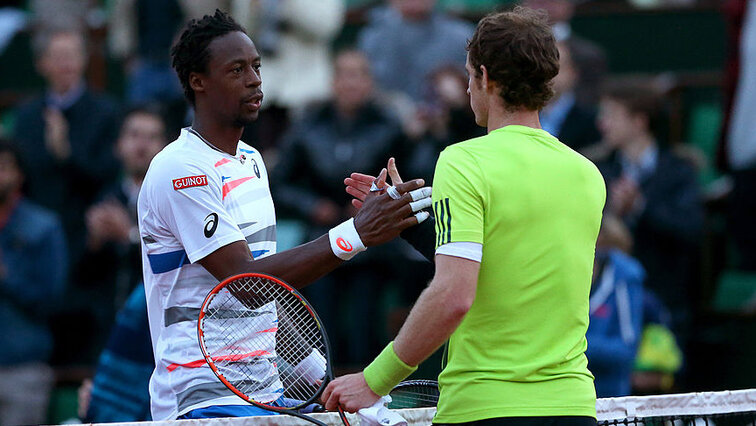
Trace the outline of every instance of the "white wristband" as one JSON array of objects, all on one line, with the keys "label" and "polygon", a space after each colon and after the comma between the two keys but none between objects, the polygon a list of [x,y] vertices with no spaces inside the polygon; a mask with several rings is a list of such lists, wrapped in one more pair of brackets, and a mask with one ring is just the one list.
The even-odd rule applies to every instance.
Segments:
[{"label": "white wristband", "polygon": [[354,225],[354,218],[350,219],[329,230],[329,239],[333,253],[342,260],[348,260],[366,249]]}]

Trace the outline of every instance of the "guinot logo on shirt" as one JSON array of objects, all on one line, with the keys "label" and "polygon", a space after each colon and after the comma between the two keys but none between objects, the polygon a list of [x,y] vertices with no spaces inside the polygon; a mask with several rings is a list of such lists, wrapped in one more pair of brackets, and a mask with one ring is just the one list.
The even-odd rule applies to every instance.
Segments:
[{"label": "guinot logo on shirt", "polygon": [[208,185],[208,183],[206,175],[197,175],[199,176],[194,176],[179,178],[172,181],[174,189],[176,191],[192,187],[204,186]]}]

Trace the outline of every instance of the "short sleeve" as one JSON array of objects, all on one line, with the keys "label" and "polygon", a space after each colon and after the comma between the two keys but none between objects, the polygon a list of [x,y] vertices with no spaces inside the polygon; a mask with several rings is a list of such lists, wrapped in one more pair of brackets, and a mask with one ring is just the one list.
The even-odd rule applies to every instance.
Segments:
[{"label": "short sleeve", "polygon": [[480,177],[478,165],[472,157],[460,149],[453,149],[447,148],[440,156],[435,169],[433,189],[433,205],[436,222],[436,248],[452,242],[469,242],[482,244],[484,233],[484,217],[483,198],[480,193],[484,187]]},{"label": "short sleeve", "polygon": [[186,164],[163,164],[151,177],[150,204],[162,223],[182,246],[189,260],[194,263],[218,249],[235,241],[244,241],[245,237],[222,203],[222,185],[216,173],[207,173],[200,165]]}]

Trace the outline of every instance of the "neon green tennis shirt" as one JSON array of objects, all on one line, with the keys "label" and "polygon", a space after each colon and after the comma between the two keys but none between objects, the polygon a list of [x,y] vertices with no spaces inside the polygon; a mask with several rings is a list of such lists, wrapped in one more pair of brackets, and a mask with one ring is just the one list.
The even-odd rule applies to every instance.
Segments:
[{"label": "neon green tennis shirt", "polygon": [[589,310],[589,296],[596,241],[606,194],[604,180],[594,165],[543,130],[520,126],[507,126],[482,137],[448,146],[440,155],[434,175],[433,198],[437,229],[436,246],[454,242],[482,243],[482,258],[475,300],[470,310],[449,341],[446,365],[439,377],[441,395],[434,423],[458,423],[498,417],[533,416],[595,416],[595,390],[585,355]]}]

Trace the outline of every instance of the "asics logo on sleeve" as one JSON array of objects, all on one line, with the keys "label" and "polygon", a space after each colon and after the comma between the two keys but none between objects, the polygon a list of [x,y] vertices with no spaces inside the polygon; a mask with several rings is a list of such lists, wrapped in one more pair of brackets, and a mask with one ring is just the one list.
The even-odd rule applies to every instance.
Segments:
[{"label": "asics logo on sleeve", "polygon": [[217,228],[218,224],[218,215],[215,213],[210,213],[205,219],[204,234],[207,239],[213,236]]}]

